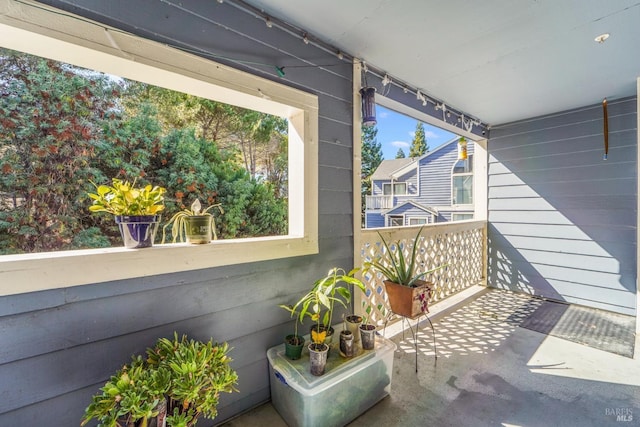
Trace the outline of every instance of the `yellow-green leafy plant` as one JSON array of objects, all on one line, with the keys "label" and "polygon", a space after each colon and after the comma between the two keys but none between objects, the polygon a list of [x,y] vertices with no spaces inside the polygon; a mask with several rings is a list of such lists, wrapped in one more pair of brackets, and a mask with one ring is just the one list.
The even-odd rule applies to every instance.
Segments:
[{"label": "yellow-green leafy plant", "polygon": [[96,193],[87,193],[92,200],[92,205],[88,208],[92,212],[106,212],[118,216],[141,216],[156,215],[164,209],[164,194],[166,191],[165,187],[155,186],[149,184],[142,187],[136,187],[136,180],[132,183],[115,178],[112,178],[112,185],[99,185],[92,183],[96,188]]}]

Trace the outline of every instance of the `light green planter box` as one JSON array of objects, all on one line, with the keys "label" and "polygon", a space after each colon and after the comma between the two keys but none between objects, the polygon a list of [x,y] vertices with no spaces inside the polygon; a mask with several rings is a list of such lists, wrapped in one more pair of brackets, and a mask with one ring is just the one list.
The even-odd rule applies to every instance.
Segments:
[{"label": "light green planter box", "polygon": [[[357,417],[389,394],[393,369],[393,357],[396,346],[393,342],[377,335],[375,350],[363,351],[360,347],[358,355],[350,359],[346,359],[340,356],[337,342],[332,343],[325,374],[319,377],[313,376],[309,371],[309,352],[305,345],[301,359],[293,361],[286,358],[284,344],[269,349],[267,353],[270,366],[270,384],[272,404],[287,424],[291,427],[320,427],[343,426]],[[337,330],[336,339],[340,335]]]}]

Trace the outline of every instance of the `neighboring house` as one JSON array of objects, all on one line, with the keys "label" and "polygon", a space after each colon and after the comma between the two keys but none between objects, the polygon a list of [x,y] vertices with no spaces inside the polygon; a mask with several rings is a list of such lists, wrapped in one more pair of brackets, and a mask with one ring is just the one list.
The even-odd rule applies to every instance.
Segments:
[{"label": "neighboring house", "polygon": [[473,200],[473,143],[468,143],[468,160],[458,160],[458,139],[457,137],[418,158],[411,158],[384,160],[372,175],[372,194],[366,197],[365,228],[388,227],[472,219],[474,211]]}]

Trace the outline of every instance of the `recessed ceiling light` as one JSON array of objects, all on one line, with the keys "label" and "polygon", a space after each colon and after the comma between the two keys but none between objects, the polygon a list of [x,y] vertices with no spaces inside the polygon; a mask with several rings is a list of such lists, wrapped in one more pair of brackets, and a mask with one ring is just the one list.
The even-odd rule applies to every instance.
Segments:
[{"label": "recessed ceiling light", "polygon": [[609,38],[610,34],[608,33],[603,33],[605,34],[598,35],[594,40],[599,43],[603,43]]}]

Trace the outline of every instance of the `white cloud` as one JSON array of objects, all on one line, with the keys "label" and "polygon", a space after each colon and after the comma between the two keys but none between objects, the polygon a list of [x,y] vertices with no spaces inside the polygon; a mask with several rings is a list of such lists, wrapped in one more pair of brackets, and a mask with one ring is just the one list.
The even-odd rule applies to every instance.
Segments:
[{"label": "white cloud", "polygon": [[439,138],[439,135],[431,131],[425,131],[425,137],[428,138],[435,138],[435,139]]},{"label": "white cloud", "polygon": [[407,142],[403,141],[394,141],[390,143],[392,144],[391,145],[396,148],[401,148],[403,149],[411,147],[409,146],[411,145]]},{"label": "white cloud", "polygon": [[408,133],[411,138],[411,139],[415,138],[415,131],[409,131]]},{"label": "white cloud", "polygon": [[377,112],[377,117],[380,119],[384,119],[388,117],[389,117],[389,113],[385,111],[380,111],[382,112]]}]

